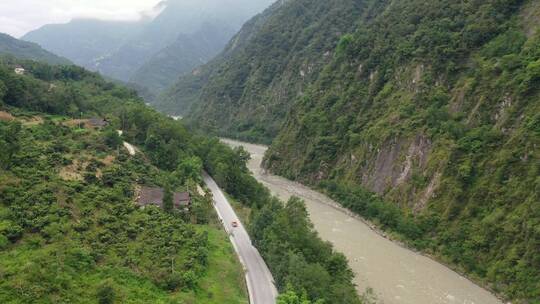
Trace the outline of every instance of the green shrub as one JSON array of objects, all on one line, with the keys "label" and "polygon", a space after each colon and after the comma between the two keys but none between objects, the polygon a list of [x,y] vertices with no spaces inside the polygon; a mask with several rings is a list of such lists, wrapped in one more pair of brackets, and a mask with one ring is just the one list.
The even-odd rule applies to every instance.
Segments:
[{"label": "green shrub", "polygon": [[96,296],[99,304],[111,304],[115,303],[116,299],[116,293],[114,288],[114,284],[112,281],[109,280],[102,282],[97,288],[96,292]]}]

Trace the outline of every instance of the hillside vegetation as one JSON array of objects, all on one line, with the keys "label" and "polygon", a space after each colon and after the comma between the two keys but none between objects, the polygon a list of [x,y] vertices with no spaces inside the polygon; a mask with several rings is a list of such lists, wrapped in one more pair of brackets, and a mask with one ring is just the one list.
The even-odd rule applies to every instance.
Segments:
[{"label": "hillside vegetation", "polygon": [[[0,99],[2,108],[11,112],[11,117],[0,121],[0,303],[56,303],[60,301],[74,303],[247,303],[247,294],[244,288],[242,269],[226,236],[221,230],[212,212],[210,199],[198,196],[194,188],[199,171],[192,178],[180,163],[174,171],[160,164],[153,154],[130,156],[121,147],[122,140],[113,127],[102,130],[82,129],[70,118],[70,114],[98,115],[123,110],[126,125],[132,126],[125,136],[131,140],[147,135],[160,140],[165,135],[152,133],[143,128],[137,115],[152,115],[162,131],[174,132],[178,140],[183,135],[183,148],[177,147],[184,157],[195,154],[193,146],[195,142],[180,125],[174,125],[155,113],[146,109],[132,92],[105,82],[98,76],[76,67],[53,67],[31,62],[5,60],[0,67]],[[134,204],[135,186],[141,183],[191,191],[194,202],[191,213],[167,213],[155,208],[140,209]],[[15,75],[10,68],[13,63],[25,66],[30,76]],[[112,120],[115,127],[120,122]]]},{"label": "hillside vegetation", "polygon": [[[51,66],[35,62],[3,58],[0,62],[0,303],[56,303],[63,301],[74,303],[237,303],[247,303],[243,271],[226,236],[220,228],[211,204],[211,196],[199,196],[196,185],[202,183],[201,172],[205,168],[231,196],[252,210],[251,235],[271,269],[280,291],[286,292],[280,302],[301,297],[307,303],[333,302],[361,304],[352,281],[352,274],[343,255],[334,252],[331,245],[322,241],[313,230],[302,202],[295,199],[285,205],[269,195],[269,191],[251,176],[246,166],[249,155],[242,149],[232,150],[217,140],[190,133],[182,124],[152,110],[132,91],[105,81],[100,76],[75,66]],[[134,203],[136,185],[155,185],[171,190],[190,191],[194,203],[189,213],[158,209],[154,207],[140,208]],[[101,130],[80,128],[81,120],[90,117],[105,117],[111,125]],[[141,151],[132,157],[122,147],[123,139],[133,144]],[[26,75],[16,75],[12,70],[18,64],[27,70]],[[123,130],[121,138],[116,131]]]},{"label": "hillside vegetation", "polygon": [[323,190],[347,207],[389,231],[397,238],[436,257],[507,298],[524,303],[538,303],[540,299],[540,159],[540,93],[538,89],[540,82],[540,8],[537,1],[514,0],[464,1],[435,0],[431,1],[294,1],[279,1],[264,13],[248,22],[219,57],[179,81],[156,105],[163,111],[185,115],[190,124],[213,134],[272,144],[265,158],[265,166],[273,172]]},{"label": "hillside vegetation", "polygon": [[147,22],[139,22],[109,21],[90,19],[76,19],[64,24],[48,24],[43,26],[24,35],[21,39],[26,41],[30,41],[38,44],[50,51],[70,59],[76,64],[88,68],[93,68],[99,59],[106,55],[114,52],[124,44],[141,32]]},{"label": "hillside vegetation", "polygon": [[194,33],[186,34],[180,34],[175,42],[165,48],[154,55],[132,75],[129,81],[142,86],[151,88],[155,95],[167,89],[176,82],[179,76],[189,73],[197,66],[206,63],[220,52],[237,29],[236,27],[215,23],[217,24],[207,25]]},{"label": "hillside vegetation", "polygon": [[436,0],[432,1],[386,1],[384,10],[370,21],[362,23],[353,33],[342,36],[331,61],[301,97],[295,99],[283,127],[266,155],[265,164],[271,171],[322,189],[345,206],[378,224],[409,244],[434,255],[517,303],[540,303],[540,90],[540,56],[539,7],[537,1],[459,1]]}]

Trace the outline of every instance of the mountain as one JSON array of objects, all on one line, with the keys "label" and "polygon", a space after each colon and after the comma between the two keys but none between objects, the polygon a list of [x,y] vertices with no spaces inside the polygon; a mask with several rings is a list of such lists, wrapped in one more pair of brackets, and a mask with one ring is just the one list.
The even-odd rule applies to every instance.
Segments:
[{"label": "mountain", "polygon": [[[205,0],[197,1],[169,0],[156,5],[153,12],[156,16],[152,18],[143,16],[139,22],[118,22],[94,20],[75,20],[67,24],[47,25],[24,36],[26,40],[42,43],[44,47],[73,60],[87,68],[101,73],[106,76],[126,82],[134,82],[137,87],[145,87],[153,93],[158,93],[181,75],[190,71],[195,67],[205,62],[219,52],[230,38],[246,20],[269,5],[272,0],[249,1],[245,0]],[[177,61],[177,57],[183,60]]]},{"label": "mountain", "polygon": [[113,53],[135,36],[141,31],[146,22],[129,22],[107,21],[88,19],[78,19],[65,24],[56,24],[46,25],[36,30],[26,34],[21,39],[34,42],[41,45],[46,49],[70,59],[76,64],[95,70],[100,59]]},{"label": "mountain", "polygon": [[171,75],[181,75],[192,70],[195,67],[207,62],[218,54],[228,42],[230,38],[238,30],[234,27],[220,24],[210,24],[202,26],[200,30],[191,34],[180,34],[175,42],[161,50],[151,58],[131,76],[129,82],[146,86],[152,88],[156,92],[160,92],[168,88],[177,81],[177,77],[171,77]]},{"label": "mountain", "polygon": [[22,41],[12,37],[6,34],[0,33],[0,54],[9,55],[13,56],[20,59],[24,59],[40,61],[45,62],[51,64],[61,64],[68,65],[72,63],[64,58],[60,57],[41,48],[38,44]]},{"label": "mountain", "polygon": [[301,97],[295,99],[280,131],[266,156],[265,165],[271,171],[321,189],[350,209],[379,225],[414,247],[434,255],[516,303],[536,303],[540,298],[540,92],[540,6],[538,1],[438,1],[387,1],[386,6],[372,21],[359,25],[354,33],[343,35],[331,60]]},{"label": "mountain", "polygon": [[156,102],[156,107],[167,112],[188,116],[197,126],[207,130],[216,130],[221,135],[240,137],[244,139],[268,142],[276,135],[293,99],[304,91],[324,65],[331,59],[333,51],[341,35],[353,30],[358,18],[369,18],[369,10],[375,10],[377,6],[369,7],[363,2],[351,0],[318,1],[297,0],[293,1],[279,1],[263,13],[251,19],[231,41],[223,53],[206,65],[183,77]]},{"label": "mountain", "polygon": [[405,243],[431,255],[516,303],[536,303],[540,297],[540,151],[540,31],[540,4],[536,1],[507,0],[467,1],[436,0],[430,1],[316,1],[291,0],[278,3],[246,24],[221,55],[182,79],[156,103],[159,109],[184,116],[191,125],[216,134],[272,144],[265,158],[265,167],[270,171],[319,189]]}]

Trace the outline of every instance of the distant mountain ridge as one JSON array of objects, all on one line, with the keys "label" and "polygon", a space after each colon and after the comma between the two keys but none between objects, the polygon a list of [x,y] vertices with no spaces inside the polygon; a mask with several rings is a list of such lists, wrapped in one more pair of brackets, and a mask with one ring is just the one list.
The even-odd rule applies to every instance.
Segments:
[{"label": "distant mountain ridge", "polygon": [[34,42],[53,52],[69,58],[75,63],[92,70],[96,70],[101,59],[117,51],[121,46],[139,33],[144,26],[144,22],[133,22],[107,21],[88,19],[78,19],[65,24],[54,24],[46,25],[37,30],[28,33],[20,39]]},{"label": "distant mountain ridge", "polygon": [[23,59],[39,61],[54,65],[67,65],[72,63],[69,60],[56,55],[45,50],[40,46],[38,44],[19,40],[11,36],[6,34],[0,33],[0,55],[9,55],[19,59]]},{"label": "distant mountain ridge", "polygon": [[202,0],[197,2],[177,0],[162,1],[155,10],[161,12],[153,18],[143,18],[139,21],[129,22],[90,20],[74,20],[68,24],[47,25],[24,36],[23,39],[39,43],[45,48],[66,57],[91,70],[97,71],[106,76],[126,82],[132,82],[138,87],[144,87],[155,94],[175,81],[178,77],[215,56],[225,45],[230,38],[248,18],[265,8],[273,0],[230,0],[226,1],[216,0]]}]

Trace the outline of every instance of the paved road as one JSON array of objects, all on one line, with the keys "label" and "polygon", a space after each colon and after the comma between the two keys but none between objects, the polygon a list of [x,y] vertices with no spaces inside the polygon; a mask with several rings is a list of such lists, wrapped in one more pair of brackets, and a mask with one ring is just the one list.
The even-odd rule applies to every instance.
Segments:
[{"label": "paved road", "polygon": [[[277,291],[274,284],[272,276],[267,266],[258,251],[252,244],[249,235],[239,220],[230,204],[214,180],[207,174],[203,172],[204,181],[213,194],[214,200],[214,205],[219,215],[223,222],[225,229],[229,234],[233,245],[246,271],[246,280],[250,297],[250,304],[276,304]],[[237,221],[240,225],[236,228],[231,226],[233,221]]]}]

